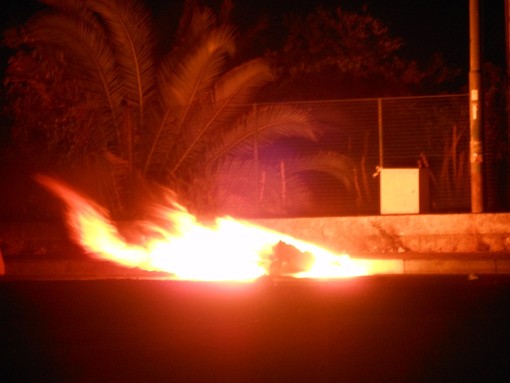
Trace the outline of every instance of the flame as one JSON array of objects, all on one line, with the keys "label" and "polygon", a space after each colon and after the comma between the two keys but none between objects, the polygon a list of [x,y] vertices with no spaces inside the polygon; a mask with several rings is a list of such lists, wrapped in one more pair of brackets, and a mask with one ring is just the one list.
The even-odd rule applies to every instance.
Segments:
[{"label": "flame", "polygon": [[153,222],[145,221],[132,226],[130,230],[136,232],[136,241],[128,241],[119,230],[119,224],[115,225],[110,219],[107,211],[61,182],[46,176],[37,176],[38,182],[62,199],[67,205],[67,222],[72,238],[94,257],[114,262],[124,266],[150,271],[168,272],[171,279],[201,281],[251,281],[263,276],[272,274],[302,278],[337,278],[367,275],[367,267],[353,260],[346,254],[336,254],[319,246],[267,228],[229,217],[222,217],[209,224],[202,223],[173,199],[168,200],[168,207],[158,209],[158,219]]}]

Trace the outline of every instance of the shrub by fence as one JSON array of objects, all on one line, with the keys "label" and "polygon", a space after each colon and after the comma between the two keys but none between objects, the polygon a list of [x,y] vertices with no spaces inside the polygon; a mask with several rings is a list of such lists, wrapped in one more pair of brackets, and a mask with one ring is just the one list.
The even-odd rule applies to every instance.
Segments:
[{"label": "shrub by fence", "polygon": [[[430,212],[461,212],[470,210],[469,123],[468,98],[466,94],[433,96],[366,99],[293,102],[296,106],[307,110],[323,128],[323,133],[318,142],[299,141],[287,142],[278,146],[277,152],[266,155],[254,154],[254,161],[279,161],[278,172],[270,176],[280,183],[280,211],[292,215],[323,215],[378,214],[380,201],[378,170],[382,168],[424,168],[429,177]],[[352,164],[352,186],[348,188],[323,175],[315,175],[307,178],[307,184],[313,192],[312,202],[305,206],[295,206],[300,203],[292,200],[285,173],[285,162],[297,154],[318,151],[333,151],[348,157]],[[258,185],[267,182],[268,175],[254,171],[254,177],[258,178]],[[265,197],[259,193],[255,198],[254,207]],[[253,169],[262,168],[256,164]]]}]

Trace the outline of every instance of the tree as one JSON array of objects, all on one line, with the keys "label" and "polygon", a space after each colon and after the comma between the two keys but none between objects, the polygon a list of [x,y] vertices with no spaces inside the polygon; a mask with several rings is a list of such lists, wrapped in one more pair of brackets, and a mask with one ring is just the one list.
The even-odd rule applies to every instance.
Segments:
[{"label": "tree", "polygon": [[[281,137],[299,137],[313,141],[320,132],[306,112],[297,108],[281,105],[264,105],[254,108],[252,102],[259,89],[275,78],[265,59],[256,58],[233,67],[228,65],[235,51],[235,31],[230,25],[220,22],[211,10],[193,1],[187,1],[171,49],[158,56],[157,39],[152,30],[151,15],[141,2],[134,0],[42,0],[50,8],[35,15],[18,31],[7,33],[5,41],[19,53],[11,59],[5,82],[9,90],[14,112],[19,116],[26,113],[25,100],[31,100],[31,118],[15,129],[21,136],[30,137],[34,131],[31,120],[38,120],[44,134],[37,141],[37,146],[46,145],[47,152],[55,154],[61,162],[70,157],[76,163],[92,165],[95,185],[103,174],[103,202],[107,202],[114,214],[124,214],[134,206],[132,192],[137,181],[150,180],[172,188],[193,211],[209,214],[231,212],[238,200],[237,212],[248,212],[256,201],[274,213],[268,188],[273,184],[267,182],[261,188],[258,175],[263,174],[279,175],[283,180],[281,161],[271,165],[258,160],[258,153]],[[320,171],[326,170],[348,185],[350,168],[346,157],[330,153],[290,161],[285,168],[285,182],[295,182],[294,191],[306,190],[298,174],[304,167],[308,171],[311,163]],[[37,102],[46,98],[49,107],[37,107]],[[65,152],[52,148],[56,144],[67,148]]]},{"label": "tree", "polygon": [[305,16],[291,14],[286,17],[285,22],[288,33],[281,49],[269,51],[267,55],[273,62],[282,78],[276,85],[278,97],[309,99],[314,98],[342,98],[395,96],[404,94],[437,90],[438,86],[453,80],[459,75],[459,71],[446,65],[439,54],[434,54],[429,63],[421,64],[414,60],[406,60],[401,53],[405,40],[393,36],[388,26],[381,20],[369,14],[366,6],[361,12],[346,11],[339,6],[334,11],[321,7]]}]

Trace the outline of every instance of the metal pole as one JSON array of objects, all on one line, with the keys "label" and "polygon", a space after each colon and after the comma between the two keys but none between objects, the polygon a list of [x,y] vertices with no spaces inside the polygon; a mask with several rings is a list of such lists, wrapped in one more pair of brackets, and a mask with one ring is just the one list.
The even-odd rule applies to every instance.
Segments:
[{"label": "metal pole", "polygon": [[506,69],[507,77],[510,78],[510,0],[505,0],[504,6],[505,10],[505,30],[506,50]]},{"label": "metal pole", "polygon": [[381,170],[384,166],[383,161],[384,161],[383,154],[383,126],[382,105],[382,99],[378,98],[377,102],[378,112],[378,123],[379,145],[379,166]]},{"label": "metal pole", "polygon": [[[510,104],[510,81],[509,83],[510,75],[510,0],[505,0],[504,6],[505,16],[505,30],[506,52],[506,74],[507,78],[506,93],[507,112],[506,119],[507,124],[506,129],[508,135],[510,132],[510,110],[508,109]],[[504,203],[505,207],[510,203],[509,194],[510,190],[507,186],[506,190],[506,197]],[[506,163],[507,167],[510,163],[510,159],[506,158]],[[510,150],[510,145],[507,143],[507,150]]]},{"label": "metal pole", "polygon": [[483,175],[482,162],[483,158],[482,145],[483,113],[483,95],[481,67],[480,30],[479,0],[470,0],[470,8],[469,12],[470,26],[470,46],[469,101],[470,107],[469,111],[470,117],[470,153],[471,175],[471,212],[476,213],[484,212],[483,199]]}]

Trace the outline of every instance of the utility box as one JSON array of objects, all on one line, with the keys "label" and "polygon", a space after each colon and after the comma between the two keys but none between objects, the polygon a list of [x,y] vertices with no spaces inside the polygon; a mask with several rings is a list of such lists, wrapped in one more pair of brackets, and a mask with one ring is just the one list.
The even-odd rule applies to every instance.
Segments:
[{"label": "utility box", "polygon": [[428,212],[430,200],[429,195],[429,182],[428,175],[425,169],[413,168],[391,168],[385,169],[383,168],[380,173],[380,214],[415,214]]}]

